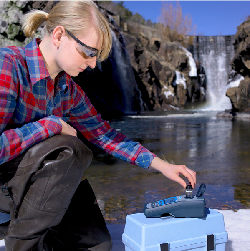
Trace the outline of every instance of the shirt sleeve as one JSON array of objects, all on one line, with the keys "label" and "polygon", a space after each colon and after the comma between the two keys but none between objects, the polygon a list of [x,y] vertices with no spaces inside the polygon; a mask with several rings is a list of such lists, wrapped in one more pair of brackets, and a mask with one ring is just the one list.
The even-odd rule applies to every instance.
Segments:
[{"label": "shirt sleeve", "polygon": [[86,95],[80,88],[76,88],[74,99],[74,108],[70,112],[70,117],[69,121],[73,127],[80,131],[85,137],[89,141],[95,145],[101,148],[108,153],[116,157],[135,165],[138,165],[144,168],[148,168],[156,155],[151,152],[144,147],[139,143],[132,140],[128,138],[124,135],[111,128],[108,122],[102,119],[95,109]]},{"label": "shirt sleeve", "polygon": [[47,138],[60,133],[62,129],[62,125],[58,117],[52,116],[47,117],[35,122],[28,123],[18,128],[14,129],[6,130],[6,127],[9,123],[15,111],[16,103],[18,96],[18,89],[20,88],[16,69],[12,60],[6,56],[0,55],[0,123],[0,164],[8,161],[18,156],[26,150],[35,144],[44,140]]}]

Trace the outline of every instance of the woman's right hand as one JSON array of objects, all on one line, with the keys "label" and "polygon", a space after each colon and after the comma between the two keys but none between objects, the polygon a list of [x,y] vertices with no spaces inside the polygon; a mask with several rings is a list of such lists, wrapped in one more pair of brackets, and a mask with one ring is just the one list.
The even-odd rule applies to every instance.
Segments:
[{"label": "woman's right hand", "polygon": [[75,129],[71,126],[65,122],[61,119],[59,119],[62,125],[62,129],[61,134],[64,135],[69,135],[77,137],[77,133],[76,129]]}]

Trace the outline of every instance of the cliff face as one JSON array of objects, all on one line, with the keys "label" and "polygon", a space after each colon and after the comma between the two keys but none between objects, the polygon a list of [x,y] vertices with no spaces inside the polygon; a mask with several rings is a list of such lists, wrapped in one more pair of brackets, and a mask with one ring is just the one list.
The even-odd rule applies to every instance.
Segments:
[{"label": "cliff face", "polygon": [[[126,31],[121,31],[121,27],[117,26],[116,22],[104,11],[108,17],[112,31],[113,47],[109,59],[103,62],[90,72],[86,71],[80,74],[74,80],[80,85],[90,98],[92,102],[99,112],[104,116],[110,116],[141,112],[142,111],[169,110],[183,108],[189,102],[198,100],[195,95],[194,90],[197,89],[197,73],[195,68],[192,78],[190,75],[191,68],[190,63],[191,54],[177,43],[168,43],[161,40],[156,30],[149,27],[131,23],[126,23]],[[194,61],[192,66],[196,67]]]},{"label": "cliff face", "polygon": [[194,91],[197,80],[197,72],[195,63],[191,64],[190,59],[192,57],[190,53],[178,43],[172,42],[166,42],[162,40],[156,30],[142,25],[138,25],[129,22],[126,26],[128,31],[122,33],[125,39],[127,50],[129,54],[134,72],[137,84],[140,91],[144,110],[170,110],[184,107],[188,102],[197,101]]},{"label": "cliff face", "polygon": [[237,87],[233,87],[228,89],[226,95],[230,98],[232,105],[234,111],[245,112],[250,112],[250,17],[237,28],[237,32],[235,36],[234,47],[235,51],[235,55],[231,62],[232,70],[234,71],[234,75],[240,75],[244,77],[244,78]]}]

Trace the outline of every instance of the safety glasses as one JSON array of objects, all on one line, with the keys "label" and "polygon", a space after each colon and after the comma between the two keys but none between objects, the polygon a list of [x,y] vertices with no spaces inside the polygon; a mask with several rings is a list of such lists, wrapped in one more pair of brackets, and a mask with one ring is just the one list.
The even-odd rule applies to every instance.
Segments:
[{"label": "safety glasses", "polygon": [[65,29],[68,34],[78,43],[77,50],[84,58],[94,57],[98,55],[98,50],[95,48],[93,48],[87,45],[82,42],[72,34],[72,33]]}]

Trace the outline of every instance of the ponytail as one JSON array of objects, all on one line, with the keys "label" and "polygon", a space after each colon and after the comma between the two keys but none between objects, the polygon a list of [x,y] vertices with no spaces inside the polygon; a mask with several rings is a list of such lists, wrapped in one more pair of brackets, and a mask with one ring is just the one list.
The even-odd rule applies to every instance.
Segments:
[{"label": "ponytail", "polygon": [[39,10],[35,10],[30,12],[24,16],[23,26],[22,26],[24,33],[26,37],[33,37],[35,33],[40,26],[40,25],[46,21],[47,21],[48,17],[48,13]]}]

